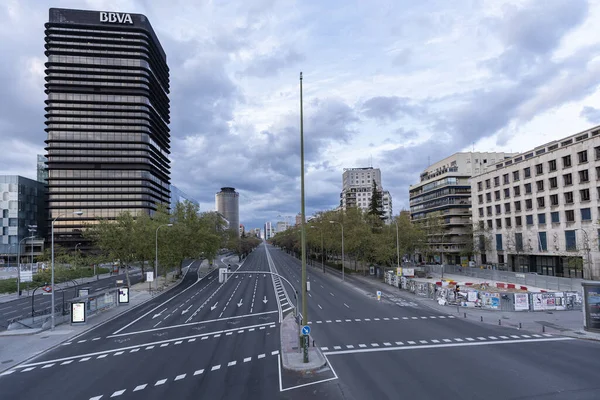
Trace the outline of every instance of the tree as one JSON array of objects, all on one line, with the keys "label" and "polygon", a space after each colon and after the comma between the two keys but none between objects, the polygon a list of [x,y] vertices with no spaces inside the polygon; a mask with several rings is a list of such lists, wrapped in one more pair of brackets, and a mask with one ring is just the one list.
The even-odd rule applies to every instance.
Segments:
[{"label": "tree", "polygon": [[382,191],[379,189],[375,180],[373,180],[372,190],[368,213],[370,215],[376,217],[375,221],[381,222],[384,218],[383,203]]}]

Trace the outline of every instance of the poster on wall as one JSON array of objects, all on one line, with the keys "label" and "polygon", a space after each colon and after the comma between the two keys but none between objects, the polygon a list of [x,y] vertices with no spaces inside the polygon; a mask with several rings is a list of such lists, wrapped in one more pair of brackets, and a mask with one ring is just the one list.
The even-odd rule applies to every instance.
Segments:
[{"label": "poster on wall", "polygon": [[402,267],[397,267],[397,271],[396,275],[398,276],[402,276]]},{"label": "poster on wall", "polygon": [[500,294],[498,293],[491,293],[491,307],[494,309],[498,309],[500,306]]},{"label": "poster on wall", "polygon": [[85,321],[85,302],[75,302],[71,303],[71,323],[84,323]]},{"label": "poster on wall", "polygon": [[404,276],[413,277],[414,275],[414,268],[403,268],[402,271],[402,275]]},{"label": "poster on wall", "polygon": [[543,293],[533,293],[532,296],[532,300],[533,310],[536,311],[543,310],[544,308],[544,300],[542,294]]},{"label": "poster on wall", "polygon": [[469,291],[467,295],[468,296],[468,300],[469,302],[473,302],[477,301],[477,291]]},{"label": "poster on wall", "polygon": [[542,293],[543,303],[544,309],[547,310],[552,310],[556,309],[554,293]]},{"label": "poster on wall", "polygon": [[587,327],[593,329],[600,329],[600,288],[590,287],[586,289],[585,297],[586,295],[586,305],[588,316]]},{"label": "poster on wall", "polygon": [[524,311],[529,310],[529,295],[526,293],[515,293],[514,296],[514,306],[516,311]]}]

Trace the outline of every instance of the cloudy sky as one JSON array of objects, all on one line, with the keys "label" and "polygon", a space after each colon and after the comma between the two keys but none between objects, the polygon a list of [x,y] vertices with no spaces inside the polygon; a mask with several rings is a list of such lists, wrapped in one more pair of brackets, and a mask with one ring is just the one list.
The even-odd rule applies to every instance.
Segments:
[{"label": "cloudy sky", "polygon": [[299,71],[304,73],[307,214],[337,206],[343,168],[369,166],[381,167],[383,186],[392,193],[395,213],[408,206],[408,185],[418,182],[419,172],[427,167],[427,159],[438,160],[462,150],[495,151],[519,152],[600,124],[600,43],[599,34],[600,2],[579,0],[508,1],[490,0],[303,0],[235,0],[193,1],[167,0],[80,1],[4,0],[0,3],[0,143],[0,174],[18,174],[35,179],[35,156],[44,152],[44,31],[49,6],[140,13],[149,17],[165,49],[171,71],[172,126],[172,182],[200,202],[202,211],[214,209],[214,194],[223,186],[234,186],[240,193],[240,221],[249,228],[299,212]]}]

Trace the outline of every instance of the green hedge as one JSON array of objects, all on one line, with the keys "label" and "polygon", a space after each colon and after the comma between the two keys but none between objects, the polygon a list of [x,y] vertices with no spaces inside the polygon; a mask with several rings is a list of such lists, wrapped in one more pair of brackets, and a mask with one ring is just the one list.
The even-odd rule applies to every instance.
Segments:
[{"label": "green hedge", "polygon": [[[91,277],[95,274],[93,268],[88,267],[73,269],[59,267],[55,269],[55,283],[59,283],[68,281],[77,280],[86,277]],[[33,275],[33,282],[22,282],[20,286],[22,291],[31,290],[35,288],[51,282],[51,272],[49,268],[48,270],[37,272],[39,273]],[[13,278],[9,279],[0,280],[0,293],[17,293],[17,278]],[[110,272],[110,269],[97,267],[96,269],[98,274],[102,274]]]}]

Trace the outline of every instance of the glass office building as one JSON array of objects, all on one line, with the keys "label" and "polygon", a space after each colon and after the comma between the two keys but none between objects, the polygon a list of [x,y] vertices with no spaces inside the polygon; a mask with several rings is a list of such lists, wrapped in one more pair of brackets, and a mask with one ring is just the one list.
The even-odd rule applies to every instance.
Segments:
[{"label": "glass office building", "polygon": [[[169,204],[170,162],[168,158],[170,143],[169,71],[165,54],[148,20],[145,15],[51,8],[45,33],[47,62],[46,67],[46,117],[49,220],[61,217],[55,224],[55,241],[63,246],[72,247],[79,242],[82,228],[100,218],[116,218],[121,212],[128,211],[135,215],[154,212],[159,204]],[[73,215],[78,210],[84,211],[82,216]]]}]

